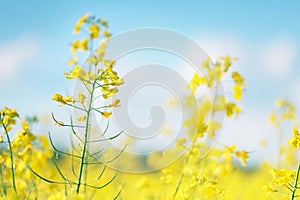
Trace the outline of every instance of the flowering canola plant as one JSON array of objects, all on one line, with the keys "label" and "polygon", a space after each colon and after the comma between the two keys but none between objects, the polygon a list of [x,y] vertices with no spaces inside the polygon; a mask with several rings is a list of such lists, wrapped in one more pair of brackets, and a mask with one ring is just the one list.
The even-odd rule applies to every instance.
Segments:
[{"label": "flowering canola plant", "polygon": [[[112,99],[118,91],[118,87],[124,83],[122,79],[114,68],[115,61],[105,59],[105,46],[111,35],[108,29],[108,23],[103,19],[99,19],[87,13],[78,20],[73,31],[78,37],[71,45],[72,58],[67,63],[73,68],[64,74],[65,78],[76,81],[80,85],[79,90],[72,95],[54,94],[52,100],[56,101],[62,108],[71,108],[77,113],[76,118],[71,117],[67,120],[60,120],[52,112],[52,117],[55,124],[65,130],[71,131],[71,148],[64,150],[56,147],[52,133],[48,133],[48,138],[42,134],[34,134],[32,129],[37,120],[21,120],[18,111],[6,107],[0,110],[0,126],[2,130],[0,137],[0,199],[137,199],[173,199],[288,199],[292,200],[300,198],[300,158],[300,136],[295,106],[287,100],[279,99],[276,104],[278,109],[270,115],[270,123],[279,130],[277,136],[279,142],[277,164],[271,164],[264,161],[260,166],[252,167],[247,165],[251,152],[241,149],[236,145],[229,146],[218,144],[212,148],[210,142],[216,140],[223,125],[211,117],[218,112],[224,112],[227,118],[237,118],[242,111],[241,102],[246,82],[241,74],[237,71],[231,71],[232,63],[237,59],[227,56],[215,61],[209,58],[203,62],[202,66],[206,71],[205,75],[194,74],[187,88],[190,94],[186,98],[185,107],[189,112],[189,116],[183,123],[185,134],[178,138],[174,146],[170,149],[150,154],[146,157],[140,158],[126,157],[122,159],[123,164],[151,168],[157,166],[157,160],[165,160],[176,155],[183,155],[171,164],[159,170],[142,174],[133,174],[117,171],[109,167],[108,163],[127,155],[122,153],[124,149],[104,161],[99,158],[107,154],[101,146],[103,142],[117,138],[122,132],[116,134],[108,138],[103,137],[109,129],[109,123],[104,131],[99,131],[95,124],[95,117],[104,121],[110,118],[113,113],[112,108],[122,106],[119,99]],[[230,73],[233,82],[232,97],[217,96],[212,100],[204,97],[197,106],[196,110],[191,108],[192,99],[202,86],[216,88],[225,75]],[[97,106],[96,102],[98,98],[105,100],[112,100],[109,104]],[[84,68],[78,60],[86,55],[88,68]],[[285,127],[291,127],[287,135]],[[95,149],[94,144],[101,149]]]}]

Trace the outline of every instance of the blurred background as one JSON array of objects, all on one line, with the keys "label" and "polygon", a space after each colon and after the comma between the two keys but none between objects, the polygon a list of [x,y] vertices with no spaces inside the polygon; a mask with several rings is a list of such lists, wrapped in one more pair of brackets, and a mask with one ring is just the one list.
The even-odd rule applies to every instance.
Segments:
[{"label": "blurred background", "polygon": [[[73,27],[78,18],[87,12],[107,20],[112,34],[116,34],[137,28],[148,27],[157,27],[171,29],[179,32],[198,42],[213,58],[229,55],[238,58],[233,67],[244,75],[247,85],[242,103],[243,111],[239,118],[226,120],[220,143],[228,145],[235,144],[251,152],[250,162],[255,163],[263,159],[272,159],[277,145],[275,130],[268,122],[269,113],[274,110],[274,101],[279,96],[288,99],[299,107],[300,103],[300,69],[298,65],[300,61],[300,28],[299,24],[300,14],[300,2],[294,1],[285,2],[277,0],[252,1],[245,3],[234,1],[188,1],[184,3],[180,1],[87,1],[83,2],[78,0],[66,1],[32,1],[1,0],[0,13],[0,107],[6,106],[17,109],[23,116],[27,115],[50,116],[51,112],[58,113],[62,110],[51,99],[52,95],[57,92],[65,94],[72,93],[73,83],[64,78],[63,73],[70,70],[66,63],[71,57],[70,49]],[[264,147],[263,141],[267,141],[269,147]],[[229,89],[226,95],[232,95]]]}]

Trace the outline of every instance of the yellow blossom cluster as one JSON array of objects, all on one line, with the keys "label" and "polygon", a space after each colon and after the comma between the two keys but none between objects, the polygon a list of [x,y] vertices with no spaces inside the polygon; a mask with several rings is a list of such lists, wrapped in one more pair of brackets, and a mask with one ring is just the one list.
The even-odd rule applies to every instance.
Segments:
[{"label": "yellow blossom cluster", "polygon": [[294,129],[293,132],[293,136],[289,141],[290,144],[297,148],[299,148],[300,146],[300,134],[298,130],[296,129]]},{"label": "yellow blossom cluster", "polygon": [[44,185],[40,186],[36,184],[39,180],[31,171],[28,166],[34,167],[40,169],[44,167],[48,164],[48,160],[52,157],[52,151],[50,148],[50,144],[45,136],[38,136],[32,133],[29,124],[25,119],[21,123],[21,130],[16,133],[14,137],[11,132],[12,126],[16,124],[16,117],[20,117],[15,109],[4,108],[1,112],[0,120],[1,122],[0,126],[3,130],[6,136],[1,135],[1,146],[2,150],[0,152],[0,197],[4,197],[6,199],[20,199],[37,198],[37,192],[30,194],[29,191],[36,191],[46,189],[50,192],[48,187]]},{"label": "yellow blossom cluster", "polygon": [[[277,194],[279,193],[289,195],[290,199],[293,200],[299,197],[299,193],[300,161],[299,162],[300,154],[299,150],[300,144],[300,135],[298,131],[297,118],[296,114],[296,110],[293,104],[286,100],[279,98],[276,102],[276,106],[280,111],[277,113],[272,113],[269,118],[271,124],[279,129],[278,136],[281,144],[279,154],[278,160],[279,166],[271,170],[272,180],[269,184],[265,186],[266,192],[270,195],[275,193]],[[282,131],[283,127],[287,127],[287,123],[288,124],[293,126],[293,136],[288,140],[284,140],[285,136]],[[298,164],[298,168],[296,171],[295,169]]]},{"label": "yellow blossom cluster", "polygon": [[6,107],[2,110],[0,110],[0,125],[4,127],[7,130],[5,131],[10,131],[13,124],[14,125],[16,122],[16,118],[19,117],[19,116],[16,110],[15,109],[11,109]]}]

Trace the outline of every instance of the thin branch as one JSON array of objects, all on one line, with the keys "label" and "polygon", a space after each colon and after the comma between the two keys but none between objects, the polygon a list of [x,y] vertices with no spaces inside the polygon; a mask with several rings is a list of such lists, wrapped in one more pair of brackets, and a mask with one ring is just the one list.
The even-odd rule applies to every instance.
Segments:
[{"label": "thin branch", "polygon": [[55,167],[59,174],[62,178],[63,180],[67,181],[69,180],[65,177],[64,176],[62,172],[56,162],[52,161]]},{"label": "thin branch", "polygon": [[98,151],[92,154],[90,154],[90,157],[93,157],[98,154],[104,151],[104,148],[103,148]]},{"label": "thin branch", "polygon": [[285,185],[284,185],[290,192],[294,192],[293,191],[289,186]]},{"label": "thin branch", "polygon": [[104,165],[100,173],[96,179],[94,180],[89,182],[89,184],[99,181],[100,177],[101,178],[105,171],[106,167],[106,165]]},{"label": "thin branch", "polygon": [[91,94],[91,92],[87,85],[86,85],[85,81],[90,84],[93,84],[91,82],[84,79],[81,79],[83,84],[88,92]]},{"label": "thin branch", "polygon": [[108,138],[95,140],[88,141],[88,143],[94,143],[98,142],[111,140],[116,138],[122,134],[123,132],[124,131],[120,131],[119,133],[115,135]]},{"label": "thin branch", "polygon": [[114,198],[114,200],[117,200],[120,195],[126,184],[125,182],[124,182],[121,188],[117,194]]},{"label": "thin branch", "polygon": [[72,104],[65,103],[67,104],[64,105],[67,105],[71,107],[75,108],[82,111],[86,112],[88,111],[84,109],[79,107]]},{"label": "thin branch", "polygon": [[104,131],[100,136],[100,137],[104,136],[107,132],[109,127],[109,123],[111,122],[107,121],[107,124]]},{"label": "thin branch", "polygon": [[[38,177],[42,180],[49,183],[56,184],[60,184],[65,185],[69,183],[64,182],[60,182],[47,179],[40,175],[36,172],[27,164],[26,164],[29,169],[34,175]],[[80,184],[91,188],[97,189],[101,189],[108,185],[116,178],[118,174],[116,173],[109,181],[104,184],[100,186],[95,186],[87,184]],[[72,181],[70,181],[69,184],[73,185],[77,185],[78,184]]]},{"label": "thin branch", "polygon": [[95,108],[91,108],[94,110],[106,108],[110,107],[109,106],[108,104],[107,106],[103,106]]},{"label": "thin branch", "polygon": [[85,126],[73,125],[74,124],[68,125],[70,124],[65,124],[62,122],[57,120],[54,115],[55,114],[51,113],[52,117],[52,118],[54,121],[54,122],[60,126],[65,127],[74,127],[81,128],[85,128]]},{"label": "thin branch", "polygon": [[101,171],[96,180],[99,180],[102,176],[103,175],[105,170],[107,166],[105,165],[104,165]]},{"label": "thin branch", "polygon": [[[77,177],[74,166],[74,159],[72,155],[71,160],[71,168],[72,174],[76,177]],[[73,155],[73,151],[72,149],[72,153]]]},{"label": "thin branch", "polygon": [[[46,182],[54,184],[63,184],[64,185],[68,183],[65,182],[61,182],[50,180],[46,178],[44,178],[44,177],[40,175],[36,172],[27,164],[26,164],[28,168],[34,175],[38,177],[42,180],[46,181]],[[75,184],[77,183],[71,182],[71,184]]]},{"label": "thin branch", "polygon": [[112,159],[107,162],[110,163],[112,162],[121,156],[121,155],[125,150],[127,146],[126,144],[121,151],[118,153],[120,154],[118,154]]},{"label": "thin branch", "polygon": [[111,183],[118,175],[118,173],[116,173],[109,181],[104,184],[100,186],[95,186],[87,184],[81,184],[91,188],[97,189],[101,189],[105,187]]},{"label": "thin branch", "polygon": [[56,152],[69,156],[77,158],[81,158],[81,156],[76,155],[65,152],[62,151],[57,149],[54,144],[52,139],[51,136],[50,132],[48,132],[50,143],[52,147]]}]

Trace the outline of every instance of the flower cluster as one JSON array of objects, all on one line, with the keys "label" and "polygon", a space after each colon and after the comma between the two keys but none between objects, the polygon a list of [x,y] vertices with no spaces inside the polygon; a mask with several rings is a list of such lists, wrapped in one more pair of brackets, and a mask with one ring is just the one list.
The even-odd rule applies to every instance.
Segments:
[{"label": "flower cluster", "polygon": [[0,196],[10,199],[18,199],[37,198],[37,193],[30,194],[28,191],[40,190],[42,188],[47,189],[43,186],[40,186],[36,184],[39,179],[33,174],[28,166],[31,166],[40,169],[46,166],[48,161],[52,156],[52,151],[49,143],[46,137],[42,135],[38,136],[32,133],[29,123],[25,119],[21,123],[21,130],[16,133],[14,137],[11,131],[16,122],[19,115],[15,109],[5,108],[0,111],[0,126],[3,130],[4,137],[0,134],[0,146],[1,150],[0,155],[0,182],[1,186],[0,191]]},{"label": "flower cluster", "polygon": [[[240,161],[242,165],[246,165],[249,156],[248,152],[243,150],[238,151],[236,146],[215,147],[207,156],[201,159],[205,153],[210,149],[207,142],[207,137],[213,140],[216,138],[216,134],[223,125],[211,118],[209,118],[217,112],[225,112],[228,117],[232,117],[234,114],[238,115],[240,111],[240,107],[234,102],[230,102],[223,96],[218,96],[212,100],[205,98],[201,100],[197,110],[190,109],[190,117],[184,123],[187,136],[192,143],[188,144],[185,138],[179,138],[174,149],[165,152],[166,159],[169,154],[173,154],[177,152],[185,151],[184,156],[169,167],[165,169],[163,169],[161,179],[170,190],[167,194],[168,198],[189,199],[196,199],[200,193],[204,199],[225,199],[225,190],[221,183],[222,178],[231,172],[234,168],[232,161],[236,158]],[[191,105],[192,100],[200,86],[204,85],[210,88],[214,88],[218,87],[219,82],[230,67],[234,58],[226,57],[221,57],[221,59],[213,63],[209,57],[201,66],[208,71],[206,75],[202,77],[197,74],[194,75],[189,85],[191,89],[191,93],[187,100],[187,109]],[[236,101],[241,100],[242,92],[245,82],[241,75],[237,72],[233,72],[232,75],[236,87],[238,86],[240,90],[234,92],[233,96]]]},{"label": "flower cluster", "polygon": [[[297,122],[296,110],[293,104],[286,100],[280,98],[276,102],[276,107],[280,109],[278,113],[272,113],[269,118],[271,124],[280,129],[278,135],[281,144],[278,161],[279,161],[279,168],[273,168],[271,171],[272,177],[272,182],[268,185],[264,187],[268,194],[279,193],[289,195],[291,200],[292,200],[300,196],[296,193],[299,192],[299,182],[300,164],[299,159],[300,135],[297,128],[298,127]],[[290,123],[293,127],[293,135],[291,139],[286,140],[284,135],[282,131],[283,127],[290,126]],[[292,170],[287,168],[295,168],[298,164],[298,170]]]},{"label": "flower cluster", "polygon": [[[37,175],[49,183],[64,184],[67,188],[64,193],[75,192],[77,196],[83,195],[86,199],[89,190],[102,189],[116,178],[116,174],[111,177],[107,182],[101,185],[101,178],[106,168],[106,162],[112,162],[117,156],[109,161],[104,162],[99,160],[102,150],[95,151],[91,148],[92,144],[98,143],[102,141],[111,140],[120,134],[107,138],[103,135],[108,131],[108,127],[101,133],[95,133],[93,124],[94,118],[100,116],[103,121],[112,115],[112,107],[120,107],[120,99],[113,99],[110,104],[102,105],[97,105],[97,101],[102,98],[105,101],[113,98],[118,91],[118,87],[124,83],[122,79],[114,69],[115,62],[105,58],[105,46],[110,36],[108,29],[108,25],[106,21],[102,19],[98,19],[85,13],[77,22],[74,29],[74,34],[84,35],[84,38],[76,39],[71,45],[72,59],[67,63],[73,68],[68,72],[63,73],[66,79],[74,79],[78,84],[78,88],[83,88],[78,91],[72,96],[65,96],[57,93],[53,95],[52,99],[63,106],[67,106],[74,109],[80,114],[74,120],[71,116],[70,122],[59,121],[52,113],[53,120],[57,125],[70,128],[73,134],[74,140],[79,144],[72,146],[72,151],[60,151],[54,144],[50,136],[51,145],[56,152],[65,156],[64,160],[72,162],[70,167],[73,175],[70,177],[63,173],[59,164],[55,164],[58,173],[63,181],[58,181],[47,178],[40,174]],[[78,60],[78,50],[83,53],[88,54],[88,57],[83,65],[79,64]],[[98,177],[90,177],[89,172],[96,168],[103,168]],[[93,47],[97,44],[100,46],[95,49]],[[76,189],[72,188],[75,184]],[[82,67],[87,65],[89,67]]]}]

